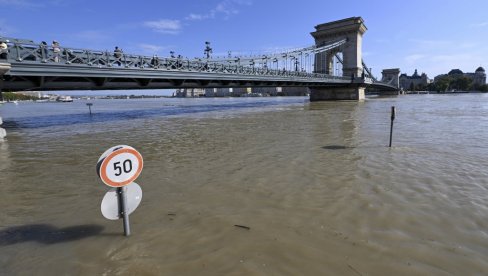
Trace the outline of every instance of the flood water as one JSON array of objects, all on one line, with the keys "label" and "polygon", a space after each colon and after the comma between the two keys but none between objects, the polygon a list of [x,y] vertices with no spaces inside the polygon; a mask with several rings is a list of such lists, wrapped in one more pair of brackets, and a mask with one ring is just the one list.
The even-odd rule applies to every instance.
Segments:
[{"label": "flood water", "polygon": [[[94,100],[90,117],[85,100],[68,103],[34,103],[4,104],[0,110],[8,136],[0,145],[0,275],[486,275],[488,268],[488,94],[460,94],[456,95],[410,95],[391,98],[369,98],[362,102],[309,102],[307,98],[177,99]],[[119,144],[133,146],[144,156],[144,170],[136,181],[143,189],[142,203],[130,217],[132,235],[124,238],[122,221],[105,220],[100,211],[100,202],[109,188],[98,178],[95,168],[98,159],[105,150]],[[388,149],[391,105],[397,108],[392,147]]]}]

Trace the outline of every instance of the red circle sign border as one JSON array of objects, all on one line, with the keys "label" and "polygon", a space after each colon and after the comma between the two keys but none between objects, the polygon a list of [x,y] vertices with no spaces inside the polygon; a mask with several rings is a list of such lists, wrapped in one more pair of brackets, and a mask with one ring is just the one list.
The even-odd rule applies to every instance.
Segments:
[{"label": "red circle sign border", "polygon": [[[115,151],[109,154],[102,162],[102,164],[100,168],[100,177],[103,182],[107,185],[111,187],[122,187],[127,185],[134,181],[140,174],[142,170],[143,166],[143,159],[141,154],[136,150],[132,148],[123,148]],[[109,179],[106,174],[106,169],[110,160],[114,157],[122,153],[130,153],[134,155],[138,160],[140,165],[139,165],[138,169],[134,175],[134,176],[127,180],[122,182],[114,182]]]}]

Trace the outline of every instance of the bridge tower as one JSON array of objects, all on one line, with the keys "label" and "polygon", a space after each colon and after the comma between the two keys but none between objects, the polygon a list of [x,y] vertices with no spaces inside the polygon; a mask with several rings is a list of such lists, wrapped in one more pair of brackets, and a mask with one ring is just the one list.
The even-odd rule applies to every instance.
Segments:
[{"label": "bridge tower", "polygon": [[400,69],[398,68],[394,68],[392,69],[384,69],[382,72],[382,80],[380,81],[396,86],[398,89],[399,87],[399,81]]},{"label": "bridge tower", "polygon": [[343,64],[343,77],[351,77],[351,84],[347,87],[336,88],[332,87],[328,88],[318,88],[310,87],[311,92],[310,97],[310,101],[331,100],[363,100],[365,97],[365,87],[361,79],[363,75],[362,54],[362,37],[367,29],[361,16],[344,19],[315,26],[316,31],[310,34],[314,37],[317,48],[343,39],[348,40],[345,44],[338,48],[322,53],[316,54],[314,72],[319,73],[332,74],[333,57],[339,52],[342,52]]}]

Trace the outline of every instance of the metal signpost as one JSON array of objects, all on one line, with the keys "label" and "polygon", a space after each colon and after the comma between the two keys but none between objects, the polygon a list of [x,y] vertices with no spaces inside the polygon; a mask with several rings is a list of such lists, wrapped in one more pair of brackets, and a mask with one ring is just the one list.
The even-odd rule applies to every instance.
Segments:
[{"label": "metal signpost", "polygon": [[133,181],[140,175],[143,167],[143,160],[142,156],[138,151],[131,147],[126,145],[119,145],[109,149],[102,154],[97,163],[97,174],[104,183],[112,188],[107,192],[102,201],[101,208],[102,215],[108,219],[112,220],[123,219],[125,237],[130,235],[129,214],[133,212],[138,206],[142,199],[142,191],[139,185]]}]

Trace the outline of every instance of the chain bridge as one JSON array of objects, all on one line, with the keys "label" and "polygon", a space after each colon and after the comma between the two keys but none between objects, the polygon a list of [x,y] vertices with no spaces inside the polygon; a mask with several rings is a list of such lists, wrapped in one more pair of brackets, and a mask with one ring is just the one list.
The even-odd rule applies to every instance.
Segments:
[{"label": "chain bridge", "polygon": [[202,58],[187,58],[173,53],[166,57],[136,55],[125,53],[73,48],[43,43],[36,43],[31,40],[3,37],[0,41],[6,42],[9,51],[2,54],[0,61],[0,74],[4,76],[0,81],[0,91],[17,91],[34,90],[38,91],[69,90],[153,89],[191,88],[252,87],[309,87],[311,100],[360,100],[364,98],[365,87],[381,91],[398,91],[398,74],[393,68],[385,71],[381,82],[374,78],[362,58],[362,37],[367,29],[362,18],[354,17],[317,25],[311,34],[315,40],[315,44],[308,47],[249,55],[229,55],[225,57],[214,57],[208,41]]}]

